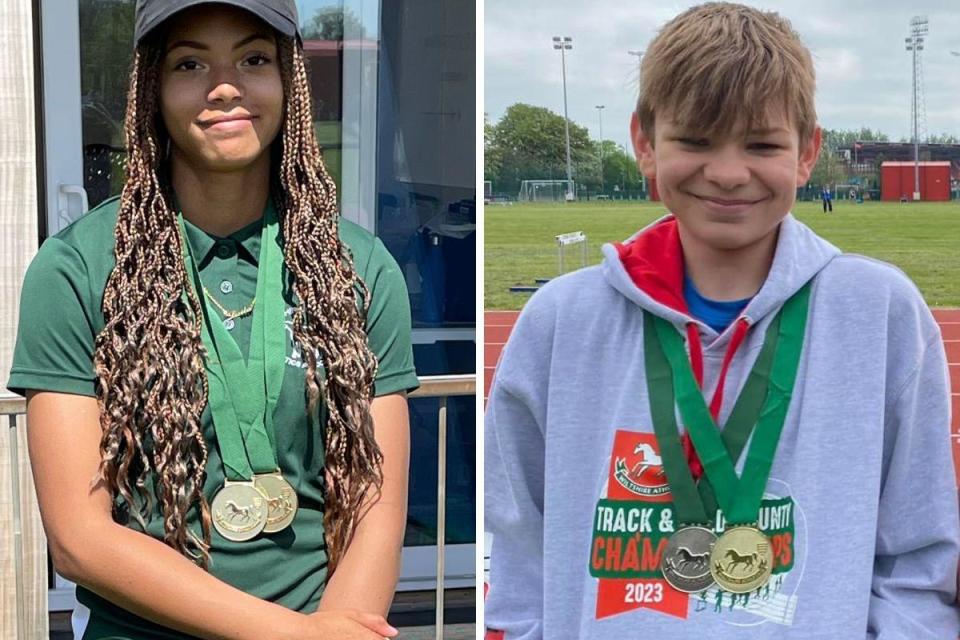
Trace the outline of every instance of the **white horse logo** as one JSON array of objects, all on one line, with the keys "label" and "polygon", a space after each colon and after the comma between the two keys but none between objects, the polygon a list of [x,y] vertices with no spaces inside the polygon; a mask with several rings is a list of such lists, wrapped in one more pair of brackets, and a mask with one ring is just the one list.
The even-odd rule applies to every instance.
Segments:
[{"label": "white horse logo", "polygon": [[641,454],[641,458],[633,467],[631,473],[638,479],[649,467],[661,467],[657,475],[661,476],[665,475],[662,466],[662,458],[656,454],[651,444],[641,443],[636,446],[633,452],[634,455]]}]

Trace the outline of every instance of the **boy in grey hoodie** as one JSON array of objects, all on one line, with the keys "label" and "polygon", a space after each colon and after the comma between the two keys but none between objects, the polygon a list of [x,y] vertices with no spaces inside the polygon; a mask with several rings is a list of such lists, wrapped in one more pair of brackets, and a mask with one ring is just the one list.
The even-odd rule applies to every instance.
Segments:
[{"label": "boy in grey hoodie", "polygon": [[526,640],[545,638],[954,639],[960,631],[956,591],[960,528],[949,440],[949,384],[940,331],[915,286],[896,267],[842,252],[789,215],[797,189],[808,180],[822,146],[813,103],[814,73],[810,55],[785,19],[743,6],[723,3],[696,6],[669,22],[648,47],[642,66],[640,100],[630,125],[639,165],[656,182],[669,214],[623,243],[604,246],[604,263],[551,281],[528,302],[501,357],[486,411],[486,526],[494,538],[485,619],[489,639]]}]

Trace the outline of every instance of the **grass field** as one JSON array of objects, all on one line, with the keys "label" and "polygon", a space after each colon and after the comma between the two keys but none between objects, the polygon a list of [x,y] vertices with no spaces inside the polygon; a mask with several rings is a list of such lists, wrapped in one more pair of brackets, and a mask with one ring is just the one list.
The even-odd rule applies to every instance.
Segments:
[{"label": "grass field", "polygon": [[[519,310],[530,295],[508,292],[511,285],[534,285],[534,279],[556,277],[558,269],[554,235],[582,230],[588,237],[588,265],[601,260],[600,248],[603,243],[622,240],[666,212],[661,203],[633,202],[628,203],[600,202],[568,204],[521,204],[485,207],[485,304],[487,310]],[[831,216],[823,214],[819,202],[797,204],[794,214],[819,234],[845,251],[874,257],[897,265],[915,281],[930,306],[960,306],[960,202],[907,204],[874,202],[856,205],[838,201]],[[572,247],[565,253],[565,269],[569,270],[580,266],[580,247]]]}]

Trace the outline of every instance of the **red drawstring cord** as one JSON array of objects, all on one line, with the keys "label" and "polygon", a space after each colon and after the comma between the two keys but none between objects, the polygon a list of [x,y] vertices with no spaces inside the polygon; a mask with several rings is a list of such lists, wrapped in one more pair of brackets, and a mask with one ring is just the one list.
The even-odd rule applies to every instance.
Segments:
[{"label": "red drawstring cord", "polygon": [[[724,357],[718,382],[710,404],[710,412],[715,422],[718,422],[719,411],[722,405],[725,381],[730,365],[736,352],[743,342],[749,329],[749,324],[745,317],[741,317],[736,321],[737,325],[729,343]],[[703,358],[699,332],[695,323],[691,322],[686,325],[690,354],[691,365],[696,381],[702,390],[703,384]],[[703,467],[690,438],[689,433],[685,432],[682,438],[682,446],[695,481],[699,480],[703,473]]]},{"label": "red drawstring cord", "polygon": [[710,412],[713,417],[715,422],[717,422],[720,409],[722,404],[725,381],[729,367],[736,352],[744,340],[749,329],[749,325],[746,319],[742,317],[737,320],[737,325],[726,352],[724,358],[717,386],[710,405]]},{"label": "red drawstring cord", "polygon": [[695,323],[691,322],[686,325],[687,336],[690,352],[690,360],[694,376],[699,387],[703,387],[703,360],[702,347],[698,329]]}]

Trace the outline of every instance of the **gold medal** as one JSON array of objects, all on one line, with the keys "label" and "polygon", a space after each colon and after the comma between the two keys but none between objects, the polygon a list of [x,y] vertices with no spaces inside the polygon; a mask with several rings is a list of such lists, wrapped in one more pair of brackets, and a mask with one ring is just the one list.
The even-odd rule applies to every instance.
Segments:
[{"label": "gold medal", "polygon": [[242,542],[254,538],[263,530],[267,520],[267,500],[255,486],[253,482],[237,482],[225,481],[224,486],[214,497],[211,507],[213,524],[222,537],[235,542]]},{"label": "gold medal", "polygon": [[294,488],[283,477],[279,471],[274,473],[254,476],[254,486],[265,496],[268,512],[267,519],[263,532],[268,533],[273,533],[283,530],[293,522],[298,506],[298,499]]},{"label": "gold medal", "polygon": [[720,536],[713,548],[710,559],[710,569],[714,579],[720,588],[733,593],[747,593],[765,585],[772,573],[773,556],[769,538],[758,529],[752,526],[735,526]]},{"label": "gold medal", "polygon": [[670,537],[661,557],[660,569],[667,582],[676,590],[687,593],[693,593],[705,590],[715,583],[710,570],[710,557],[712,548],[717,541],[716,535],[707,528],[696,526],[688,526],[677,531]]}]

